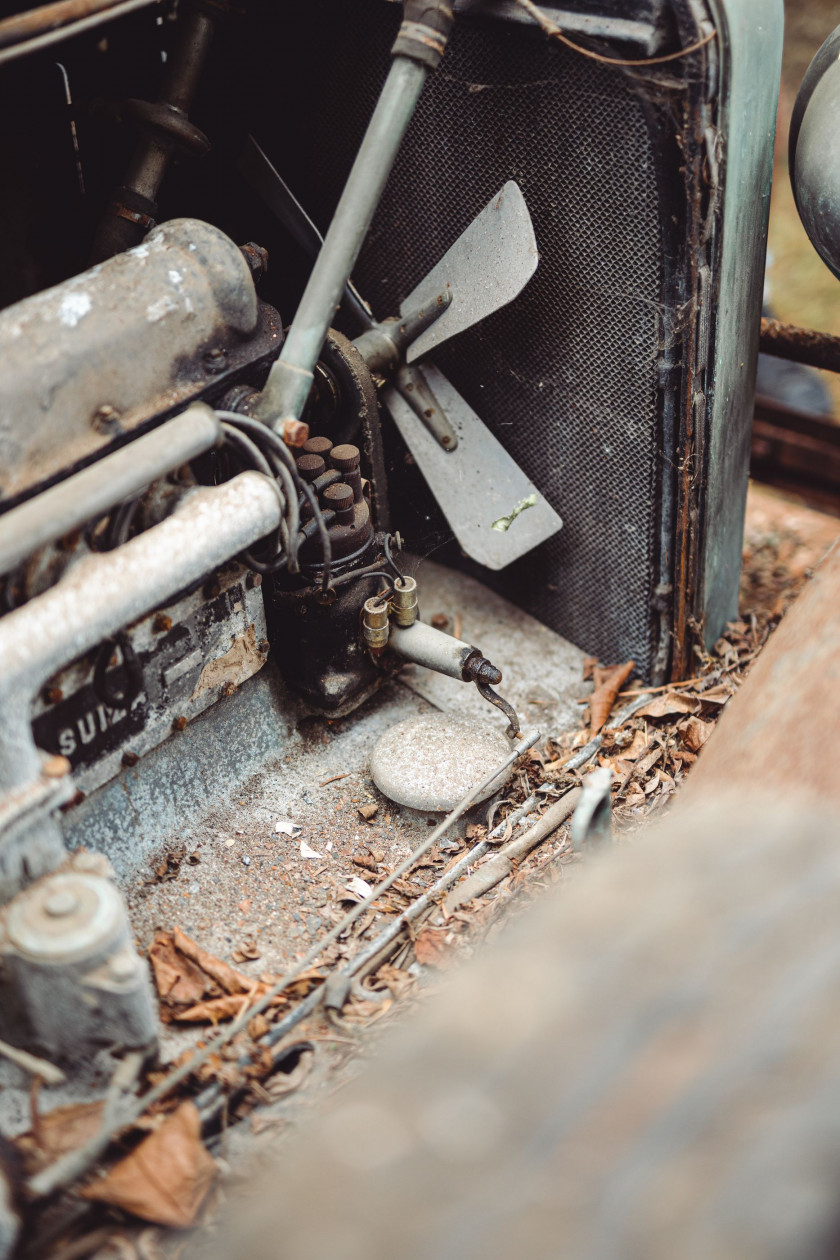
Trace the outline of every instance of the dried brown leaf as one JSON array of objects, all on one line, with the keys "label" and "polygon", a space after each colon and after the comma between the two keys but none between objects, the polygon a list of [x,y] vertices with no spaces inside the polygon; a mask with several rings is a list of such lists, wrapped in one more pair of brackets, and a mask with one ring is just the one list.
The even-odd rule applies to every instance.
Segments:
[{"label": "dried brown leaf", "polygon": [[442,970],[446,969],[454,962],[454,954],[443,933],[427,927],[419,933],[414,942],[414,950],[417,961],[422,965],[427,965]]},{"label": "dried brown leaf", "polygon": [[629,661],[624,664],[605,670],[596,669],[594,673],[595,689],[589,698],[590,714],[590,729],[593,736],[599,732],[608,720],[619,691],[632,673],[635,667],[634,661]]},{"label": "dried brown leaf", "polygon": [[653,698],[648,704],[637,712],[636,717],[660,718],[684,714],[693,714],[697,712],[699,705],[697,700],[678,692],[670,692]]},{"label": "dried brown leaf", "polygon": [[172,933],[173,944],[180,953],[193,962],[227,994],[248,993],[252,986],[251,980],[232,967],[199,946],[177,926]]},{"label": "dried brown leaf", "polygon": [[700,749],[714,729],[714,723],[704,721],[694,716],[690,716],[679,727],[680,732],[683,743],[690,752],[695,753]]},{"label": "dried brown leaf", "polygon": [[251,938],[244,941],[233,950],[232,957],[237,962],[259,960],[261,954],[255,940]]},{"label": "dried brown leaf", "polygon": [[583,663],[583,670],[582,677],[584,681],[592,679],[594,670],[598,665],[598,657],[586,656]]},{"label": "dried brown leaf", "polygon": [[148,954],[159,995],[166,1006],[192,1005],[209,994],[216,994],[219,990],[210,983],[208,976],[197,966],[177,951],[170,933],[161,932],[156,935]]},{"label": "dried brown leaf", "polygon": [[192,1225],[217,1173],[216,1164],[200,1140],[200,1115],[194,1103],[187,1101],[102,1178],[81,1191],[84,1198],[115,1206],[145,1220],[176,1228],[185,1228]]},{"label": "dried brown leaf", "polygon": [[100,1130],[105,1100],[93,1102],[75,1103],[56,1108],[45,1114],[39,1115],[32,1131],[18,1137],[16,1144],[23,1154],[29,1171],[35,1171],[83,1145]]},{"label": "dried brown leaf", "polygon": [[208,1022],[214,1024],[237,1017],[247,1005],[249,1000],[245,995],[228,995],[200,1002],[190,1008],[176,1011],[174,1018],[181,1022],[201,1023]]},{"label": "dried brown leaf", "polygon": [[363,820],[368,821],[372,820],[377,814],[379,807],[377,803],[370,803],[357,806],[357,811]]}]

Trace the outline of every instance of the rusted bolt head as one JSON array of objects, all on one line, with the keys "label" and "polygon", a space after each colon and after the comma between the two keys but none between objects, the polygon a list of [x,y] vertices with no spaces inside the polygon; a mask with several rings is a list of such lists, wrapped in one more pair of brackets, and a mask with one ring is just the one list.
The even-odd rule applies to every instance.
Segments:
[{"label": "rusted bolt head", "polygon": [[262,575],[251,571],[246,578],[246,589],[252,589],[259,588],[262,584]]},{"label": "rusted bolt head", "polygon": [[239,248],[248,266],[255,284],[258,284],[268,272],[269,254],[265,248],[253,242],[249,242]]},{"label": "rusted bolt head", "polygon": [[157,613],[153,620],[153,630],[158,633],[164,633],[169,631],[172,627],[172,619],[168,615],[161,613]]},{"label": "rusted bolt head", "polygon": [[139,760],[139,756],[134,751],[127,750],[122,753],[122,764],[128,768],[136,766]]},{"label": "rusted bolt head", "polygon": [[61,688],[57,687],[50,687],[45,690],[44,697],[46,702],[53,705],[61,702],[63,698],[63,692]]},{"label": "rusted bolt head", "polygon": [[330,456],[330,461],[334,469],[343,473],[351,471],[359,467],[360,461],[360,452],[356,446],[348,444],[333,447]]},{"label": "rusted bolt head", "polygon": [[175,731],[181,732],[186,729],[187,723],[187,718],[184,716],[179,716],[174,719],[172,724]]},{"label": "rusted bolt head", "polygon": [[326,488],[321,495],[325,507],[329,507],[337,513],[352,508],[354,500],[352,488],[344,483],[335,483]]},{"label": "rusted bolt head", "polygon": [[92,417],[92,425],[96,431],[103,433],[111,433],[118,427],[121,417],[119,410],[111,404],[103,404],[97,408]]},{"label": "rusted bolt head", "polygon": [[307,439],[303,446],[303,451],[307,454],[316,454],[321,456],[325,459],[333,447],[333,443],[329,438],[321,436],[314,436]]},{"label": "rusted bolt head", "polygon": [[314,453],[308,453],[300,456],[297,461],[297,468],[300,475],[304,480],[310,483],[314,482],[316,478],[323,474],[326,468],[325,461],[321,455]]},{"label": "rusted bolt head", "polygon": [[431,625],[438,630],[446,630],[449,624],[449,618],[446,614],[440,613],[435,613],[431,619]]},{"label": "rusted bolt head", "polygon": [[287,444],[293,447],[303,447],[309,436],[309,426],[302,421],[289,418],[283,421],[282,437]]},{"label": "rusted bolt head", "polygon": [[65,777],[71,771],[71,765],[69,761],[65,756],[55,755],[47,758],[43,764],[43,774],[48,778],[56,779]]},{"label": "rusted bolt head", "polygon": [[227,356],[225,351],[219,347],[215,347],[204,353],[203,358],[205,370],[211,374],[219,374],[225,370],[227,366]]}]

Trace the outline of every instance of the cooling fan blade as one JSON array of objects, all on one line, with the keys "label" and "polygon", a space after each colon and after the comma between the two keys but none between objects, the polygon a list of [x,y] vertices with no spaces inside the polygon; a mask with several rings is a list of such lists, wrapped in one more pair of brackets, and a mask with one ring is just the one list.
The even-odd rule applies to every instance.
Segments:
[{"label": "cooling fan blade", "polygon": [[[511,180],[488,203],[435,266],[401,304],[399,316],[377,323],[351,283],[345,290],[342,309],[365,331],[356,343],[368,359],[372,346],[387,344],[391,361],[387,371],[379,361],[375,369],[389,378],[382,398],[466,555],[493,570],[502,569],[555,534],[562,526],[561,518],[444,374],[422,356],[514,300],[538,267],[538,251],[529,211],[519,186]],[[248,137],[239,170],[305,252],[313,258],[322,244],[321,234],[253,137]]]},{"label": "cooling fan blade", "polygon": [[531,217],[519,185],[510,180],[477,216],[436,265],[400,305],[402,316],[434,300],[439,293],[447,291],[452,299],[444,314],[411,343],[406,352],[406,363],[414,362],[448,339],[467,329],[509,303],[521,292],[536,270],[539,258]]}]

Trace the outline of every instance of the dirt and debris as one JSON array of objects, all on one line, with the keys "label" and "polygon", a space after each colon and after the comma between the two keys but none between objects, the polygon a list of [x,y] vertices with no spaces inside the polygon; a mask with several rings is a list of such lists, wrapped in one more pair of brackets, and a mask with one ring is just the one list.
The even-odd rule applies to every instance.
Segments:
[{"label": "dirt and debris", "polygon": [[[698,652],[695,676],[684,682],[646,690],[632,680],[633,663],[583,662],[581,688],[591,691],[578,715],[578,728],[544,739],[524,756],[490,819],[486,805],[477,808],[372,904],[290,989],[194,1071],[192,1076],[120,1140],[119,1155],[90,1177],[82,1191],[91,1204],[87,1216],[73,1218],[60,1242],[76,1241],[85,1233],[120,1239],[118,1254],[141,1256],[138,1240],[150,1221],[167,1229],[212,1222],[219,1200],[209,1192],[214,1179],[235,1177],[218,1159],[239,1134],[268,1143],[281,1139],[297,1109],[306,1109],[371,1043],[371,1039],[394,1015],[410,1009],[438,980],[548,884],[565,883],[582,859],[571,847],[566,824],[545,839],[490,890],[447,915],[440,893],[336,992],[329,987],[340,971],[476,846],[483,846],[477,868],[536,822],[543,806],[561,798],[597,764],[611,768],[616,840],[627,845],[650,816],[669,805],[760,650],[840,527],[765,491],[754,491],[748,516],[740,614],[709,652]],[[225,934],[202,929],[203,916],[191,916],[188,933],[178,912],[178,871],[188,870],[187,850],[165,856],[140,896],[153,897],[155,915],[169,907],[170,919],[150,934],[148,952],[168,1028],[184,1030],[172,1061],[188,1063],[217,1025],[238,1016],[270,986],[280,965],[273,935],[283,933],[289,965],[374,889],[407,854],[399,808],[377,795],[362,770],[321,771],[314,782],[329,790],[319,803],[326,817],[318,831],[295,822],[292,801],[267,802],[264,841],[230,825],[213,858],[229,867],[246,845],[252,865],[237,902],[242,922],[225,923]],[[101,1125],[102,1101],[40,1114],[36,1090],[31,1131],[17,1141],[30,1171],[83,1143]],[[306,998],[314,1003],[305,1018],[284,1036],[284,1023]],[[263,918],[266,885],[275,907],[283,889],[284,916]],[[586,765],[568,768],[597,733],[601,743]],[[147,1069],[147,1086],[163,1080],[172,1063]],[[646,698],[633,715],[617,724],[615,716],[640,695]],[[531,798],[526,815],[515,825],[506,819]],[[488,828],[502,825],[500,837],[488,844]],[[192,1021],[203,1021],[205,1029],[189,1030]]]}]

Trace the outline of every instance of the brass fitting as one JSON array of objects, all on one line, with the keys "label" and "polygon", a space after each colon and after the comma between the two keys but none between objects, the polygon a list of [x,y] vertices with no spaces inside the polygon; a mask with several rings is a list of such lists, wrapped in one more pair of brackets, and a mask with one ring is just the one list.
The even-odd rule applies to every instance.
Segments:
[{"label": "brass fitting", "polygon": [[362,631],[365,644],[372,651],[378,653],[382,652],[388,644],[390,629],[389,621],[390,605],[388,598],[384,599],[380,596],[372,596],[366,600],[363,608]]},{"label": "brass fitting", "polygon": [[416,621],[419,614],[417,587],[417,583],[414,578],[407,576],[396,580],[391,598],[391,612],[397,626],[404,628],[409,627]]}]

